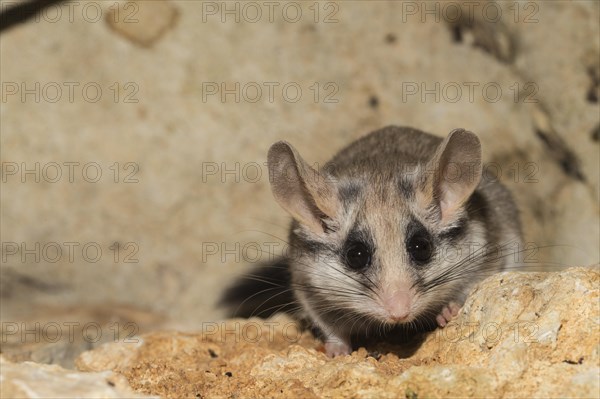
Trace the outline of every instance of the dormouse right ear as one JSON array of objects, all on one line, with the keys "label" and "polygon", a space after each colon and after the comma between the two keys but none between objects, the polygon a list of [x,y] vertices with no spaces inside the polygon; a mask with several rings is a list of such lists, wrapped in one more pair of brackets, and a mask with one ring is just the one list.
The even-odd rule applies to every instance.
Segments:
[{"label": "dormouse right ear", "polygon": [[481,145],[477,136],[471,132],[461,129],[452,130],[439,146],[433,156],[427,164],[421,182],[423,183],[417,193],[417,200],[422,209],[428,209],[433,205],[439,208],[441,216],[441,222],[445,223],[453,219],[478,186],[482,176]]},{"label": "dormouse right ear", "polygon": [[326,177],[318,172],[305,162],[292,145],[284,141],[279,141],[271,146],[268,153],[268,164],[271,187],[273,195],[282,208],[292,215],[297,221],[306,226],[313,232],[317,234],[322,234],[326,231],[324,218],[335,220],[339,209],[336,187]]}]

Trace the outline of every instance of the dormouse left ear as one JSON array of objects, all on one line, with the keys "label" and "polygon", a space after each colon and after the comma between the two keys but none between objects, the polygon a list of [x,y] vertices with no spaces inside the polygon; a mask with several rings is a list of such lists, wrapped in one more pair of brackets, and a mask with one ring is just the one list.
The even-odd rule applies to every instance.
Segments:
[{"label": "dormouse left ear", "polygon": [[325,219],[336,220],[340,206],[335,185],[326,176],[315,170],[304,160],[291,144],[284,141],[279,141],[271,146],[268,155],[268,162],[272,193],[279,204],[299,222],[307,227],[314,233],[320,235],[326,234],[326,226]]},{"label": "dormouse left ear", "polygon": [[482,174],[481,145],[477,136],[471,132],[461,129],[452,130],[437,149],[433,156],[421,172],[419,189],[417,191],[417,200],[422,209],[428,209],[433,205],[438,205],[441,213],[441,222],[444,224],[454,219],[458,212],[479,185]]}]

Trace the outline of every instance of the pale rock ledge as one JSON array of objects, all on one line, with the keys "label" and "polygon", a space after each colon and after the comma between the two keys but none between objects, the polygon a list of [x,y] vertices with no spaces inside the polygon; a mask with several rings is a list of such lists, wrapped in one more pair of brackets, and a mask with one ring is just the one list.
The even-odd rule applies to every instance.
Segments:
[{"label": "pale rock ledge", "polygon": [[81,371],[99,371],[109,369],[127,379],[133,388],[141,393],[171,397],[379,397],[383,398],[456,397],[600,397],[599,343],[600,337],[599,269],[595,266],[573,268],[553,273],[529,273],[507,272],[490,277],[476,288],[457,317],[447,329],[434,331],[410,357],[402,358],[403,349],[373,357],[363,347],[351,355],[329,359],[321,352],[321,344],[306,332],[300,333],[292,321],[282,315],[266,321],[257,319],[243,320],[236,319],[204,324],[203,331],[198,333],[158,332],[145,335],[139,344],[112,343],[82,354],[76,362]]}]

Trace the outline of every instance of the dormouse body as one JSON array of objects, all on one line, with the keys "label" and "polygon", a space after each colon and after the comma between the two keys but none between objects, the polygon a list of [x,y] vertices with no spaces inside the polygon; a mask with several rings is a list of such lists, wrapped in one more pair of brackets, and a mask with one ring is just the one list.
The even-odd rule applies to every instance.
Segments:
[{"label": "dormouse body", "polygon": [[481,144],[476,135],[460,128],[450,132],[445,139],[410,128],[390,126],[369,134],[352,143],[321,168],[313,169],[287,141],[273,144],[268,153],[271,186],[275,199],[293,217],[289,237],[291,251],[288,257],[259,268],[228,289],[221,301],[239,316],[267,315],[276,311],[287,311],[308,322],[322,333],[327,353],[332,356],[351,353],[353,337],[372,334],[401,324],[417,328],[435,323],[442,327],[456,314],[473,285],[489,274],[503,270],[513,262],[521,241],[521,231],[517,209],[508,191],[497,181],[482,180]]}]

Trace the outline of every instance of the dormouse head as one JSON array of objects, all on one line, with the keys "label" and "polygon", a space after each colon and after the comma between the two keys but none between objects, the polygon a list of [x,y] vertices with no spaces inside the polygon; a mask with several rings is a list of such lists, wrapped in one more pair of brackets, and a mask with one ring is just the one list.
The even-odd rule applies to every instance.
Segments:
[{"label": "dormouse head", "polygon": [[368,149],[370,156],[364,157],[356,164],[347,161],[348,168],[312,168],[289,143],[281,141],[272,145],[268,155],[271,186],[275,200],[294,218],[292,242],[296,251],[292,261],[293,287],[301,301],[323,317],[360,328],[356,321],[362,317],[382,323],[411,323],[432,315],[464,289],[466,281],[472,281],[473,274],[465,257],[465,246],[472,242],[480,243],[485,235],[483,224],[469,217],[468,208],[473,207],[474,193],[481,180],[481,148],[479,140],[473,133],[457,128],[417,161],[409,164],[400,159],[408,146],[397,143],[402,149],[397,152],[381,151],[387,155],[378,158],[377,150]]}]

